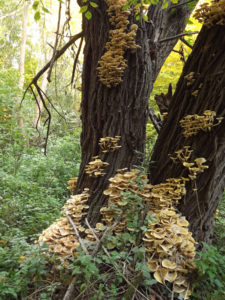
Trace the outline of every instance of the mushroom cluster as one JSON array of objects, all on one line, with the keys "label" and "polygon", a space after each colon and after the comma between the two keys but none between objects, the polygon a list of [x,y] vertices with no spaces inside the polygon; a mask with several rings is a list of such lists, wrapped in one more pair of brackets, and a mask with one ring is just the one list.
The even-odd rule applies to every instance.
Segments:
[{"label": "mushroom cluster", "polygon": [[183,162],[187,162],[190,158],[193,151],[193,150],[190,149],[190,146],[184,146],[182,149],[175,151],[175,157],[174,157],[170,154],[168,155],[171,160],[175,163],[179,162],[179,161],[183,163]]},{"label": "mushroom cluster", "polygon": [[96,177],[105,175],[106,174],[102,171],[109,165],[107,162],[103,162],[99,157],[100,156],[93,156],[92,159],[85,168],[85,172],[90,176],[92,177]]},{"label": "mushroom cluster", "polygon": [[81,219],[87,214],[88,205],[86,204],[89,196],[89,190],[85,189],[83,193],[78,195],[72,196],[66,203],[63,208],[62,214],[65,216],[56,220],[51,226],[44,230],[38,240],[39,243],[47,243],[49,246],[49,251],[55,252],[56,254],[64,256],[72,256],[73,252],[79,245],[79,243],[71,224],[68,219],[67,215],[69,216],[80,232],[84,232],[85,230],[80,224]]},{"label": "mushroom cluster", "polygon": [[[105,195],[109,196],[108,203],[108,207],[101,207],[101,213],[103,217],[102,220],[107,226],[111,226],[115,221],[117,217],[122,213],[128,204],[128,200],[124,199],[123,192],[128,191],[136,195],[137,195],[145,201],[150,196],[149,191],[150,186],[147,182],[147,177],[141,174],[141,179],[144,183],[141,190],[138,183],[138,179],[140,175],[138,170],[132,169],[131,171],[127,171],[127,169],[123,169],[121,170],[117,170],[117,174],[113,177],[109,179],[110,183],[109,187],[104,191]],[[127,221],[125,213],[119,224],[114,227],[113,231],[117,234],[127,230]],[[135,202],[135,198],[131,200]]]},{"label": "mushroom cluster", "polygon": [[185,194],[185,179],[168,178],[166,183],[162,183],[151,187],[150,191],[151,195],[149,199],[151,210],[149,211],[149,215],[155,214],[156,221],[148,224],[148,230],[146,231],[143,239],[147,254],[149,271],[154,272],[154,278],[159,282],[163,284],[167,281],[173,283],[173,291],[182,294],[186,300],[190,294],[188,279],[186,274],[194,269],[195,241],[188,229],[189,222],[179,213],[177,213],[174,207]]},{"label": "mushroom cluster", "polygon": [[183,162],[183,166],[189,169],[189,173],[188,177],[192,180],[196,179],[197,175],[200,173],[205,172],[203,171],[209,167],[206,165],[204,165],[202,164],[206,162],[206,159],[204,158],[196,158],[194,161],[196,162]]},{"label": "mushroom cluster", "polygon": [[218,0],[220,1],[215,0],[213,2],[212,0],[211,6],[209,3],[205,3],[201,4],[200,8],[195,11],[194,16],[199,22],[204,23],[207,27],[211,27],[217,25],[225,25],[225,0]]},{"label": "mushroom cluster", "polygon": [[210,130],[211,130],[211,128],[220,124],[223,118],[224,117],[217,117],[216,119],[216,112],[214,111],[209,110],[204,110],[203,115],[199,115],[195,114],[193,115],[188,115],[181,120],[180,119],[180,124],[183,129],[184,127],[184,131],[183,133],[185,137],[189,137],[195,135],[201,130],[205,131]]},{"label": "mushroom cluster", "polygon": [[129,32],[126,32],[129,24],[128,18],[130,14],[130,9],[122,9],[127,2],[126,0],[105,0],[108,6],[107,12],[109,16],[109,21],[113,28],[109,32],[109,41],[107,42],[105,47],[106,51],[101,58],[99,62],[99,66],[97,68],[99,75],[100,81],[105,85],[110,88],[116,86],[121,82],[124,71],[127,66],[127,62],[125,58],[124,59],[125,50],[129,49],[133,52],[135,52],[137,48],[141,48],[135,42],[135,38],[138,27],[135,23],[130,26]]},{"label": "mushroom cluster", "polygon": [[194,79],[195,73],[194,72],[190,72],[190,73],[183,77],[187,80],[187,86],[191,86],[195,81],[195,77]]},{"label": "mushroom cluster", "polygon": [[114,137],[107,137],[101,138],[99,144],[100,148],[103,153],[112,152],[122,147],[118,145],[118,141],[120,140],[121,136],[116,136]]},{"label": "mushroom cluster", "polygon": [[74,192],[75,194],[75,190],[78,178],[76,176],[75,178],[71,178],[68,182],[68,186],[69,185],[67,188],[73,196]]}]

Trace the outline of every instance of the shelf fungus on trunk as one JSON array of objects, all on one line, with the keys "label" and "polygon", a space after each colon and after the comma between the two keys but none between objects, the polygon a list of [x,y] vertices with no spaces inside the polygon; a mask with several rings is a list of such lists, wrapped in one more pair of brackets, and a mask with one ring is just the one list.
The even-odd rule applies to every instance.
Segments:
[{"label": "shelf fungus on trunk", "polygon": [[109,88],[117,86],[121,82],[124,71],[127,66],[127,62],[124,56],[126,50],[128,49],[132,52],[135,52],[137,48],[141,48],[135,42],[135,38],[138,27],[136,24],[132,24],[128,29],[130,23],[128,19],[130,14],[130,9],[123,9],[123,6],[128,2],[125,0],[104,0],[108,6],[107,12],[109,17],[109,21],[112,27],[112,28],[109,32],[109,41],[107,42],[105,47],[106,51],[101,58],[99,62],[99,66],[97,68],[99,76],[100,81]]},{"label": "shelf fungus on trunk", "polygon": [[88,164],[85,169],[85,171],[90,177],[94,177],[103,176],[106,174],[102,171],[109,165],[107,162],[103,162],[99,157],[100,156],[94,156],[90,162]]},{"label": "shelf fungus on trunk", "polygon": [[54,252],[59,255],[64,256],[69,256],[73,255],[73,253],[77,248],[79,246],[79,242],[77,236],[76,236],[73,228],[66,215],[70,217],[80,233],[84,232],[85,228],[79,224],[83,217],[87,215],[87,210],[90,206],[86,205],[89,195],[89,190],[85,189],[82,194],[75,195],[70,198],[63,207],[62,214],[64,216],[56,220],[52,225],[42,232],[38,240],[39,244],[43,243],[47,243],[49,246],[49,251]]},{"label": "shelf fungus on trunk", "polygon": [[76,186],[78,178],[79,177],[73,177],[75,178],[71,178],[68,182],[68,186],[67,188],[73,196],[74,192],[75,193]]},{"label": "shelf fungus on trunk", "polygon": [[121,136],[116,136],[114,137],[107,137],[101,138],[99,144],[101,151],[102,152],[104,153],[113,152],[118,149],[122,147],[118,145],[118,141],[120,140]]},{"label": "shelf fungus on trunk", "polygon": [[212,127],[219,125],[223,119],[223,117],[216,117],[216,112],[214,111],[209,110],[205,110],[202,115],[195,114],[193,115],[188,115],[183,118],[180,122],[181,127],[184,129],[183,136],[188,137],[195,135],[200,131],[210,131]]},{"label": "shelf fungus on trunk", "polygon": [[205,3],[201,4],[200,8],[195,11],[194,16],[199,22],[204,23],[204,25],[208,27],[212,27],[216,25],[225,25],[225,0],[218,0],[220,1],[214,0],[211,4],[207,3]]}]

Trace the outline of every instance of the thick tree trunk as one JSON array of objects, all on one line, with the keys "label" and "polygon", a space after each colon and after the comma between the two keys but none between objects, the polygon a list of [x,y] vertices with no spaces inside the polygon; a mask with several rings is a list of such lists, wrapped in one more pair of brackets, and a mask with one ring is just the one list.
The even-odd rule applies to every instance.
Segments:
[{"label": "thick tree trunk", "polygon": [[[180,164],[176,164],[167,156],[189,144],[192,150],[193,148],[192,160],[198,157],[204,157],[209,168],[199,175],[194,183],[188,183],[186,196],[182,201],[179,206],[180,211],[186,216],[190,223],[190,228],[196,240],[208,242],[212,239],[213,230],[214,214],[222,195],[225,185],[225,119],[223,119],[221,124],[212,128],[210,132],[201,131],[196,135],[185,138],[182,132],[179,121],[188,115],[197,114],[202,115],[205,110],[210,110],[216,112],[217,117],[225,117],[225,74],[224,70],[225,64],[225,34],[224,36],[225,26],[216,26],[208,29],[205,26],[200,33],[195,44],[193,51],[186,64],[169,108],[168,116],[164,123],[155,146],[150,167],[150,181],[154,184],[163,182],[168,178],[181,176],[185,174],[185,168]],[[193,71],[195,80],[192,85],[187,86],[187,80],[183,77]],[[192,92],[199,90],[198,95],[193,97]],[[192,190],[197,187],[197,191]]]},{"label": "thick tree trunk", "polygon": [[[84,51],[84,57],[82,95],[82,102],[81,106],[82,112],[82,132],[81,137],[82,159],[76,192],[79,193],[85,188],[89,188],[91,193],[89,201],[90,208],[88,215],[89,221],[93,225],[99,220],[99,211],[107,199],[102,193],[108,184],[108,179],[114,175],[116,170],[126,167],[129,168],[139,163],[140,156],[137,152],[144,153],[145,143],[145,132],[147,117],[148,99],[153,86],[153,83],[164,61],[176,43],[177,39],[173,39],[166,44],[161,52],[160,43],[160,39],[182,32],[185,26],[185,18],[188,17],[191,11],[187,9],[185,5],[178,8],[182,13],[177,15],[171,14],[171,9],[162,10],[160,5],[150,8],[149,13],[150,22],[139,21],[136,42],[141,47],[134,55],[127,50],[126,57],[128,66],[124,73],[122,83],[113,88],[108,88],[100,82],[97,73],[98,62],[105,51],[104,49],[105,45],[108,40],[108,34],[110,26],[107,14],[107,7],[104,1],[98,1],[98,9],[93,9],[92,13],[93,15],[90,21],[84,19],[83,24],[83,29],[86,43]],[[98,143],[99,139],[108,136],[122,136],[119,143],[122,147],[118,150],[114,152],[100,155],[102,160],[110,164],[105,170],[106,176],[94,178],[88,176],[85,172],[85,167],[90,161],[93,156],[99,155],[100,151]],[[135,21],[135,17],[131,15],[130,20],[131,24]]]}]

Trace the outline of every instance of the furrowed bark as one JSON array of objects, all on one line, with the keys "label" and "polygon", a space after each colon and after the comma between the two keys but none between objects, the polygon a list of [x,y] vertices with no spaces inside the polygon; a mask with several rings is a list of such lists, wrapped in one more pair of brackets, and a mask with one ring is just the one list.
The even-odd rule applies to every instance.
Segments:
[{"label": "furrowed bark", "polygon": [[[171,154],[189,144],[193,150],[192,159],[199,157],[203,157],[207,160],[206,164],[210,167],[198,176],[196,182],[188,183],[186,196],[179,205],[179,209],[187,218],[190,223],[190,229],[197,241],[211,242],[213,231],[214,215],[217,207],[222,195],[225,185],[225,119],[223,119],[220,125],[214,127],[208,132],[200,131],[197,135],[185,138],[182,133],[182,129],[179,122],[187,115],[194,114],[202,115],[205,109],[215,111],[218,117],[225,117],[225,38],[224,34],[225,26],[216,26],[209,29],[204,26],[201,31],[194,46],[193,50],[186,64],[171,103],[169,107],[168,116],[163,125],[155,146],[150,167],[150,181],[154,184],[164,182],[166,178],[177,177],[185,175],[185,168],[180,164],[174,164],[167,154]],[[184,76],[191,72],[195,72],[195,81],[193,85],[188,87]],[[191,93],[199,89],[198,97],[194,97]],[[197,192],[192,190],[197,186]],[[202,83],[202,87],[198,88]]]},{"label": "furrowed bark", "polygon": [[[91,193],[89,201],[90,208],[88,214],[88,219],[92,227],[100,218],[99,210],[106,203],[107,199],[103,194],[103,192],[109,184],[108,179],[114,175],[116,170],[126,167],[131,168],[135,165],[139,164],[140,156],[139,152],[144,153],[145,145],[145,132],[148,113],[148,100],[153,84],[162,65],[168,55],[176,43],[176,39],[164,43],[163,52],[161,49],[160,39],[183,32],[185,25],[185,18],[188,17],[191,11],[184,6],[178,9],[185,12],[181,14],[172,14],[170,8],[162,10],[160,5],[150,7],[149,12],[150,21],[146,22],[142,20],[138,23],[139,28],[137,34],[136,43],[142,47],[135,54],[131,54],[128,49],[125,57],[127,61],[128,66],[124,73],[123,80],[121,84],[113,88],[108,88],[100,82],[97,73],[98,62],[104,52],[105,45],[108,40],[108,32],[110,28],[107,13],[107,7],[104,1],[98,1],[98,9],[93,9],[92,14],[92,18],[88,21],[83,18],[83,29],[85,40],[83,73],[82,82],[82,101],[81,106],[82,114],[81,118],[82,122],[81,147],[82,151],[82,159],[76,191],[76,193],[80,193],[84,188],[89,188]],[[100,149],[98,143],[100,138],[108,136],[113,137],[117,135],[121,136],[120,149],[112,153],[101,155],[102,160],[110,164],[105,170],[106,176],[98,178],[89,177],[85,172],[85,167],[90,161],[92,156],[99,155]],[[131,15],[130,22],[135,22],[135,17]]]}]

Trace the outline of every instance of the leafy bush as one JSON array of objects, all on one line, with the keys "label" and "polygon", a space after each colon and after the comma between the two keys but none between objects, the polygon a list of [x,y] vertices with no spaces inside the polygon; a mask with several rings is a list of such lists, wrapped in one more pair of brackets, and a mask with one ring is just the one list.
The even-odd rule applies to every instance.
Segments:
[{"label": "leafy bush", "polygon": [[0,221],[1,232],[5,233],[11,228],[18,228],[23,231],[27,237],[38,233],[50,224],[58,216],[65,199],[69,194],[67,190],[67,181],[78,174],[80,159],[80,152],[77,137],[67,137],[63,139],[58,139],[55,143],[50,146],[49,153],[47,157],[43,155],[40,151],[33,148],[25,151],[16,144],[7,147],[8,151],[1,154],[0,165],[0,213],[2,217]]},{"label": "leafy bush", "polygon": [[215,246],[210,246],[204,243],[204,251],[198,252],[199,258],[196,262],[196,265],[198,272],[196,283],[194,285],[196,291],[193,295],[195,299],[218,300],[225,299],[225,258],[218,250]]}]

